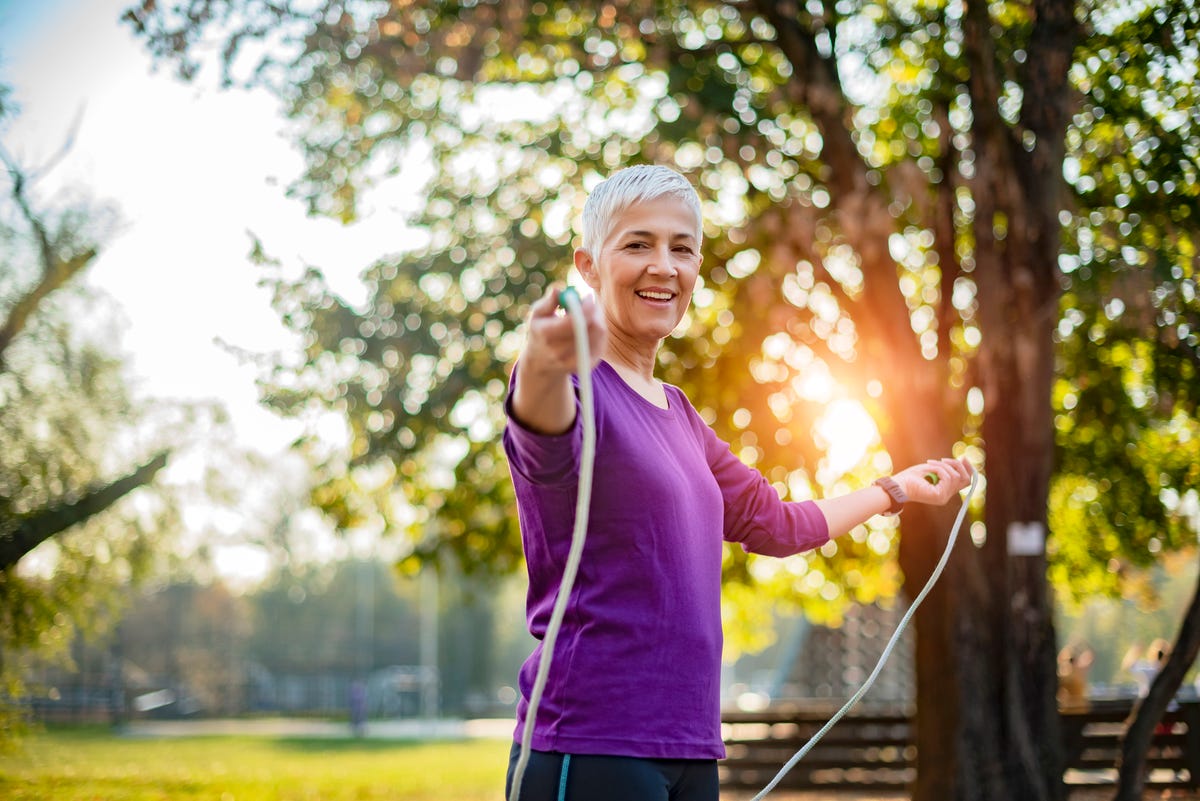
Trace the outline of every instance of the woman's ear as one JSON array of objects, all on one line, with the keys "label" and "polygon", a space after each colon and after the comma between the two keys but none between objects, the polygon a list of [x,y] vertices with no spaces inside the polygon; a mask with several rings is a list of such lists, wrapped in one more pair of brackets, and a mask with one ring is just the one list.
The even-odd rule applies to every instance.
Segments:
[{"label": "woman's ear", "polygon": [[595,262],[590,254],[582,248],[577,248],[574,252],[574,263],[577,270],[580,274],[587,285],[594,291],[598,293],[599,289],[599,278],[597,271]]}]

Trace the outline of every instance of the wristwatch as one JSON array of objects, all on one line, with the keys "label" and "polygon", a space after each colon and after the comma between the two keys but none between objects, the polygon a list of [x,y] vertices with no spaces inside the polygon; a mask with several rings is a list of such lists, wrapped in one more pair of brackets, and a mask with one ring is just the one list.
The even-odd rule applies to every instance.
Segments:
[{"label": "wristwatch", "polygon": [[892,476],[885,476],[875,480],[873,484],[880,486],[889,496],[892,502],[890,508],[884,513],[887,515],[896,515],[900,513],[909,499],[905,492]]}]

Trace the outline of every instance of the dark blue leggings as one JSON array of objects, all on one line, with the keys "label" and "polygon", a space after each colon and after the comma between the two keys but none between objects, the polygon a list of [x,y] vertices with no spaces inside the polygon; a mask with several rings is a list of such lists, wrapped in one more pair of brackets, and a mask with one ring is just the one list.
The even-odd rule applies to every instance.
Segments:
[{"label": "dark blue leggings", "polygon": [[[592,755],[570,755],[532,750],[522,782],[520,801],[670,801],[719,801],[718,763],[712,759],[684,760]],[[514,743],[510,755],[505,794],[506,800],[510,792],[513,775],[520,751],[519,743]]]}]

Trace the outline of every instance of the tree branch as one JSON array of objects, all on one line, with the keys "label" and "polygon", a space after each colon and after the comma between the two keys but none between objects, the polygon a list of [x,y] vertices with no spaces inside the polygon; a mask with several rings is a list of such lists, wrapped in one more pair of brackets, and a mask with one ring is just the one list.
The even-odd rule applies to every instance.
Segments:
[{"label": "tree branch", "polygon": [[42,542],[76,524],[80,523],[105,510],[130,492],[150,482],[167,463],[170,451],[162,451],[132,472],[106,485],[93,487],[77,500],[49,506],[22,520],[11,533],[0,537],[0,572],[13,566],[26,554]]},{"label": "tree branch", "polygon": [[934,248],[938,258],[941,280],[938,316],[938,348],[940,353],[949,353],[952,347],[951,330],[960,320],[960,315],[953,303],[953,294],[956,281],[962,274],[962,266],[956,249],[957,233],[955,223],[957,204],[954,177],[957,173],[958,154],[954,146],[948,106],[944,99],[935,109],[936,120],[939,128],[939,152],[937,167],[941,174],[940,181],[933,184],[934,200],[931,207],[929,226],[934,233]]},{"label": "tree branch", "polygon": [[869,318],[890,347],[900,349],[899,361],[914,363],[920,359],[920,351],[909,321],[908,310],[898,285],[895,263],[887,249],[888,236],[895,230],[895,221],[880,195],[867,179],[869,169],[859,153],[851,135],[848,122],[850,105],[844,94],[833,58],[822,56],[815,35],[800,23],[798,6],[794,0],[755,0],[754,6],[777,31],[776,45],[793,66],[793,76],[789,82],[797,103],[807,108],[819,130],[824,144],[822,159],[829,166],[827,184],[842,234],[859,255],[864,276],[863,295],[854,301],[854,306],[868,313],[854,318]]},{"label": "tree branch", "polygon": [[963,24],[965,61],[968,67],[967,85],[976,136],[980,139],[987,137],[992,141],[976,141],[975,146],[977,162],[988,159],[1004,159],[993,167],[1000,172],[1019,172],[1022,166],[1024,149],[1015,132],[1001,116],[999,106],[1002,90],[989,6],[986,0],[966,0]]},{"label": "tree branch", "polygon": [[85,268],[98,254],[96,247],[90,247],[64,260],[56,255],[54,245],[44,225],[31,208],[25,193],[26,175],[1,149],[0,158],[4,163],[12,180],[12,196],[19,210],[31,228],[37,243],[41,262],[40,276],[32,288],[16,301],[0,329],[0,365],[4,364],[4,353],[13,340],[24,328],[29,318],[45,298]]},{"label": "tree branch", "polygon": [[1037,135],[1039,149],[1045,138],[1059,139],[1052,148],[1061,151],[1066,145],[1061,139],[1074,109],[1070,99],[1074,93],[1069,77],[1075,49],[1081,34],[1081,27],[1075,16],[1075,3],[1062,0],[1034,0],[1035,19],[1028,46],[1023,91],[1026,102],[1022,106],[1022,122]]},{"label": "tree branch", "polygon": [[[1075,3],[1062,0],[1034,0],[1035,20],[1028,47],[1021,122],[1035,137],[1033,149],[1028,158],[1020,160],[1026,168],[1019,172],[1031,196],[1057,199],[1063,195],[1066,187],[1061,168],[1066,152],[1065,133],[1077,102],[1071,100],[1074,93],[1069,77],[1075,49],[1081,34],[1081,27],[1075,16]],[[1058,202],[1050,202],[1042,205],[1045,215],[1057,215]],[[1057,251],[1056,241],[1045,249]]]},{"label": "tree branch", "polygon": [[847,125],[849,105],[839,79],[835,58],[822,55],[813,32],[805,29],[798,20],[799,8],[795,0],[756,0],[754,5],[776,31],[777,37],[775,44],[792,65],[793,77],[787,85],[796,92],[796,102],[808,110],[817,126],[824,141],[824,159],[830,166],[829,186],[835,198],[866,188],[866,168],[858,154]]}]

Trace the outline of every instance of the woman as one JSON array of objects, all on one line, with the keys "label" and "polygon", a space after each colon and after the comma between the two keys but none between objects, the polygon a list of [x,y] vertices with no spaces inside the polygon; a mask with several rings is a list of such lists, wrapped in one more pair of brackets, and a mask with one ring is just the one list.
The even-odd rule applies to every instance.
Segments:
[{"label": "woman", "polygon": [[[684,316],[701,267],[701,211],[697,194],[683,176],[665,167],[637,166],[617,172],[593,191],[584,207],[584,242],[574,255],[575,267],[596,297],[583,302],[591,353],[597,444],[588,539],[538,715],[519,801],[613,799],[633,801],[715,801],[718,797],[717,760],[725,755],[720,731],[719,682],[722,637],[719,606],[722,540],[740,543],[748,552],[784,556],[814,548],[879,514],[898,512],[905,501],[943,504],[970,483],[970,465],[946,458],[914,466],[848,495],[816,501],[783,502],[761,474],[740,462],[699,416],[682,391],[653,377],[658,348]],[[529,576],[527,612],[530,632],[543,639],[571,540],[582,435],[574,378],[576,349],[571,321],[556,311],[556,286],[530,309],[527,341],[511,377],[504,442],[516,494]],[[511,780],[541,647],[521,668],[522,695],[509,773]]]}]

